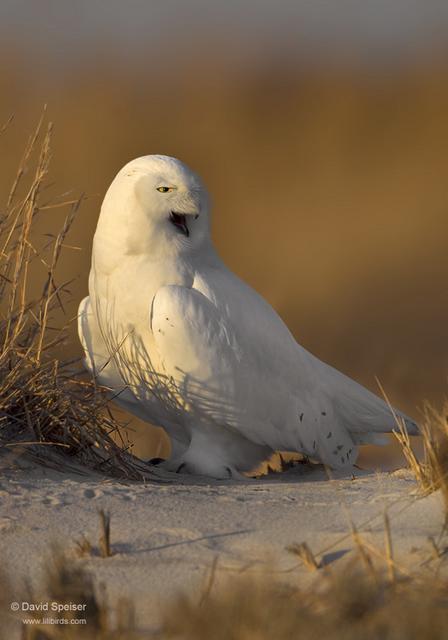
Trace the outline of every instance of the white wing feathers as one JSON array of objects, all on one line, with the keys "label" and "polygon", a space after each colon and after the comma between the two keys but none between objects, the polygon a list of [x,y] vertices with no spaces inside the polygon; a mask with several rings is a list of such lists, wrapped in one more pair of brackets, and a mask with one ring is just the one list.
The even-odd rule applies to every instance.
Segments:
[{"label": "white wing feathers", "polygon": [[198,290],[175,285],[160,287],[155,296],[151,306],[150,323],[156,345],[165,374],[176,381],[185,402],[196,409],[197,414],[204,413],[223,422],[223,416],[229,426],[235,425],[236,403],[231,401],[235,399],[238,378],[236,372],[240,356],[238,347],[233,333],[214,304]]},{"label": "white wing feathers", "polygon": [[202,382],[210,382],[216,374],[222,375],[225,370],[231,371],[238,356],[238,348],[231,329],[227,326],[218,310],[212,302],[197,290],[176,285],[169,285],[160,288],[153,299],[150,320],[151,327],[161,356],[168,372],[176,378],[179,372],[190,375]]},{"label": "white wing feathers", "polygon": [[[209,299],[196,289],[172,285],[161,287],[155,295],[151,308],[150,324],[165,373],[179,384],[185,401],[198,410],[197,418],[202,413],[222,426],[234,427],[255,442],[262,443],[275,449],[284,448],[301,449],[310,455],[317,454],[320,459],[336,468],[351,464],[356,456],[356,445],[367,443],[383,444],[385,439],[380,434],[397,428],[393,413],[385,402],[359,384],[308,354],[298,345],[293,345],[297,350],[297,377],[292,371],[290,381],[285,376],[285,371],[277,371],[273,361],[271,371],[246,371],[247,352],[243,354],[229,321]],[[294,397],[298,413],[293,415],[278,401],[282,390],[275,386],[279,379]],[[418,433],[416,425],[402,414],[395,412],[405,420],[410,434]],[[320,380],[313,388],[314,396],[310,402],[309,378]],[[294,380],[302,379],[304,388],[293,388]],[[279,419],[273,418],[270,409],[274,403]],[[299,418],[303,407],[305,418]],[[258,344],[261,350],[268,345]],[[241,343],[251,342],[246,338]],[[257,424],[253,424],[255,414]]]}]

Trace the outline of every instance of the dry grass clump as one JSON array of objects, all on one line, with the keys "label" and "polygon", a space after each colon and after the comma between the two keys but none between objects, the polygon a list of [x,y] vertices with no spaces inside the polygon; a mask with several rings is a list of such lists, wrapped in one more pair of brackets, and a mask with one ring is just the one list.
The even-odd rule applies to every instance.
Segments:
[{"label": "dry grass clump", "polygon": [[320,568],[320,564],[311,550],[309,546],[306,542],[301,542],[303,543],[294,544],[287,547],[288,551],[299,558],[307,568],[307,569],[311,571],[315,571]]},{"label": "dry grass clump", "polygon": [[[47,180],[50,158],[51,123],[45,128],[42,118],[25,151],[5,207],[0,212],[0,435],[4,465],[25,452],[42,463],[59,467],[72,459],[97,470],[140,480],[146,471],[143,465],[117,445],[113,438],[120,441],[120,426],[107,410],[105,397],[93,382],[79,375],[82,368],[76,361],[62,361],[55,356],[56,349],[59,354],[66,344],[68,325],[77,318],[67,319],[61,329],[53,326],[55,312],[64,317],[66,300],[69,296],[68,283],[58,283],[56,270],[70,227],[83,198],[49,201],[45,199],[48,188]],[[58,235],[45,238],[47,244],[41,247],[35,229],[36,224],[50,209],[67,211]],[[42,278],[40,295],[34,296],[40,273]]]},{"label": "dry grass clump", "polygon": [[[132,603],[124,598],[112,606],[103,589],[94,583],[90,575],[78,562],[74,563],[54,550],[42,588],[29,592],[25,599],[29,602],[47,602],[85,604],[85,611],[66,611],[51,616],[76,621],[63,624],[34,623],[21,625],[23,640],[150,640],[303,640],[316,637],[325,640],[444,640],[448,626],[448,581],[440,576],[418,577],[390,581],[378,568],[374,574],[361,570],[354,561],[342,571],[326,571],[312,584],[297,585],[284,583],[267,571],[252,577],[237,574],[217,587],[209,584],[205,593],[183,593],[174,598],[163,607],[159,629],[151,631],[139,629]],[[8,620],[2,620],[2,631],[19,619],[41,618],[41,614],[8,614]],[[82,618],[87,619],[84,625],[75,622]],[[16,591],[14,597],[20,602]]]},{"label": "dry grass clump", "polygon": [[[77,640],[81,638],[87,640],[138,640],[146,637],[136,632],[133,607],[130,602],[123,598],[112,611],[108,604],[102,588],[96,588],[91,576],[79,563],[73,563],[55,547],[50,557],[45,577],[38,589],[29,589],[24,597],[14,595],[18,602],[49,603],[49,612],[19,612],[8,620],[13,623],[16,619],[29,621],[21,625],[23,640]],[[67,621],[62,623],[48,622],[49,618]],[[55,611],[50,608],[53,602],[61,606]],[[12,589],[7,584],[10,594]],[[4,623],[1,628],[5,628]]]},{"label": "dry grass clump", "polygon": [[97,549],[94,546],[89,539],[84,534],[80,539],[75,542],[75,551],[79,557],[85,557],[97,555],[101,556],[103,558],[111,557],[113,554],[111,546],[111,517],[109,512],[100,509],[98,513],[100,522],[100,532]]},{"label": "dry grass clump", "polygon": [[448,583],[440,580],[422,581],[390,582],[384,579],[375,580],[365,573],[357,571],[352,567],[350,571],[319,579],[319,587],[293,588],[271,580],[237,578],[212,594],[200,608],[186,595],[180,596],[165,609],[162,631],[159,637],[165,640],[229,640],[281,640],[319,638],[330,640],[440,640],[446,637],[448,621]]},{"label": "dry grass clump", "polygon": [[426,494],[440,489],[444,500],[446,517],[448,522],[448,405],[445,405],[441,412],[427,405],[424,419],[421,425],[421,432],[424,449],[423,460],[419,459],[413,450],[409,436],[400,421],[398,420],[399,431],[394,434],[399,442],[409,466],[413,473],[421,490]]},{"label": "dry grass clump", "polygon": [[[436,562],[431,573],[412,573],[394,561],[389,518],[384,514],[385,542],[383,551],[368,543],[351,523],[355,554],[350,561],[333,569],[318,561],[305,542],[288,549],[298,556],[305,566],[312,571],[319,570],[314,580],[296,583],[285,583],[268,571],[249,576],[235,575],[214,588],[209,582],[200,598],[183,593],[165,606],[159,638],[163,640],[257,640],[307,640],[312,637],[327,640],[439,640],[445,639],[448,626],[448,578],[440,570],[440,553],[433,557]],[[215,581],[217,567],[213,567],[212,576]]]}]

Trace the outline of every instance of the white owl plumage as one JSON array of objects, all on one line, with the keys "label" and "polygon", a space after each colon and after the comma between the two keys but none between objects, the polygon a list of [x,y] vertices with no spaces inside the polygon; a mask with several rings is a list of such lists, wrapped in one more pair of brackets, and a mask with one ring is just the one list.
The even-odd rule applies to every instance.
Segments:
[{"label": "white owl plumage", "polygon": [[249,471],[276,450],[301,452],[334,468],[349,467],[356,461],[359,443],[381,443],[381,434],[396,429],[396,416],[400,417],[411,435],[419,432],[416,424],[397,410],[394,414],[383,400],[305,350],[297,343],[280,317],[264,299],[227,269],[216,253],[210,237],[208,195],[199,178],[177,159],[153,154],[131,161],[116,176],[105,196],[94,238],[88,296],[81,302],[79,310],[79,331],[87,366],[121,406],[142,419],[164,428],[171,441],[171,457],[162,464],[170,470],[195,473],[223,479]]}]

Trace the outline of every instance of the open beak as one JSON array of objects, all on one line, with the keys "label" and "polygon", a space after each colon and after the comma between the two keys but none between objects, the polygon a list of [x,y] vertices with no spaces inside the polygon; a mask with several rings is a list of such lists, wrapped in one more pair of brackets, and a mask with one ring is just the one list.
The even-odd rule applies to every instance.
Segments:
[{"label": "open beak", "polygon": [[171,211],[170,216],[170,222],[185,236],[189,237],[190,233],[187,224],[187,218],[186,214],[178,213]]}]

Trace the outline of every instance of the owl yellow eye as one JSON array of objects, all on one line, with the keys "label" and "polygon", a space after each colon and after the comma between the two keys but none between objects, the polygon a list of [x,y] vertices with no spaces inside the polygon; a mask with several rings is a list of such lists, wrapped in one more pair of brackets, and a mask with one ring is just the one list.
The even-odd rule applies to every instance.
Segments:
[{"label": "owl yellow eye", "polygon": [[161,187],[157,187],[157,191],[164,193],[173,191],[173,188],[171,187],[163,186],[159,186]]}]

